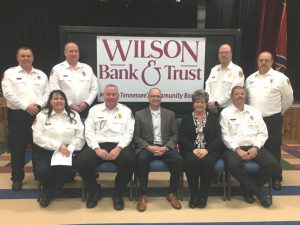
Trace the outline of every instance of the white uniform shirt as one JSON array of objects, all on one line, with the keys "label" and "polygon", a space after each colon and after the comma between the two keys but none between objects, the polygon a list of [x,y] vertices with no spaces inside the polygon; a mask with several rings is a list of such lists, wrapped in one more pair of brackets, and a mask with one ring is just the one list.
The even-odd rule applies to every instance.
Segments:
[{"label": "white uniform shirt", "polygon": [[209,95],[209,102],[213,102],[217,101],[221,108],[224,108],[229,105],[232,104],[230,97],[232,88],[236,86],[244,86],[244,75],[242,69],[237,65],[232,62],[230,62],[226,69],[221,69],[221,65],[219,64],[212,68],[209,76],[205,84],[205,90]]},{"label": "white uniform shirt", "polygon": [[74,69],[65,61],[61,63],[54,66],[52,70],[49,78],[50,82],[50,89],[53,90],[57,90],[57,89],[61,90],[66,94],[69,105],[73,104],[77,104],[81,102],[85,102],[91,105],[96,97],[98,93],[98,84],[97,79],[93,72],[91,67],[86,64],[78,62],[76,68]]},{"label": "white uniform shirt", "polygon": [[162,144],[161,129],[161,114],[160,110],[156,111],[149,110],[151,111],[153,127],[154,140],[154,144],[158,144],[160,145]]},{"label": "white uniform shirt", "polygon": [[126,147],[131,143],[133,135],[135,121],[132,113],[130,109],[126,106],[122,104],[118,103],[116,107],[112,110],[107,109],[104,103],[93,106],[90,110],[87,118],[85,121],[85,135],[86,141],[88,145],[91,149],[99,148],[99,143],[103,143],[110,142],[117,143],[122,148]]},{"label": "white uniform shirt", "polygon": [[220,122],[222,133],[222,137],[223,141],[227,148],[234,150],[240,146],[256,146],[261,149],[268,137],[268,133],[266,125],[259,110],[253,107],[254,106],[244,105],[244,111],[240,112],[234,105],[232,105],[225,108],[221,113],[221,117]]},{"label": "white uniform shirt", "polygon": [[279,113],[283,114],[288,108],[292,106],[293,100],[293,91],[289,79],[283,74],[271,68],[266,74],[262,75],[259,74],[258,71],[249,76],[246,80],[245,88],[246,88],[248,99],[249,104],[254,106],[261,111],[263,117],[270,116]]},{"label": "white uniform shirt", "polygon": [[45,109],[37,114],[36,119],[32,126],[33,134],[33,142],[41,147],[53,151],[58,151],[61,145],[62,144],[66,145],[69,151],[73,152],[75,150],[81,150],[85,142],[84,137],[84,127],[81,121],[80,117],[78,113],[74,111],[75,115],[74,119],[76,122],[70,122],[66,110],[61,114],[56,114],[53,110],[50,117],[48,120],[47,115],[48,109]]},{"label": "white uniform shirt", "polygon": [[4,76],[2,82],[2,86],[3,94],[7,102],[8,108],[13,109],[18,109],[25,110],[30,104],[34,103],[39,105],[43,108],[45,106],[48,98],[49,92],[49,88],[48,79],[45,73],[40,70],[33,68],[29,74],[20,66],[10,68],[4,72]]}]

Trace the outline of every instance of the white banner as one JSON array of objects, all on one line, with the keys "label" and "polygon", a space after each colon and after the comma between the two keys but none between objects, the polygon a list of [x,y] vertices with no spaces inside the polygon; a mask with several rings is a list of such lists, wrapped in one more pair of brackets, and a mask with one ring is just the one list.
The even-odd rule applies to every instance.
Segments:
[{"label": "white banner", "polygon": [[186,37],[182,38],[176,37],[151,37],[117,36],[97,36],[97,76],[99,84],[99,93],[98,100],[103,101],[102,95],[104,87],[108,84],[113,84],[117,85],[119,89],[121,102],[147,102],[147,92],[153,87],[157,87],[161,89],[164,102],[190,102],[192,93],[198,89],[203,89],[204,85],[205,46],[205,38],[198,38]]}]

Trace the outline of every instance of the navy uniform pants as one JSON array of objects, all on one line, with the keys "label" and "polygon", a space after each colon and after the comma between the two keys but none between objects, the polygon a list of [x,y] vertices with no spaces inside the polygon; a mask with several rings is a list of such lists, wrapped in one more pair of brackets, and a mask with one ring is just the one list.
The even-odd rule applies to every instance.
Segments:
[{"label": "navy uniform pants", "polygon": [[173,150],[169,150],[167,151],[161,156],[156,157],[149,151],[145,149],[139,149],[137,152],[137,161],[136,170],[138,177],[140,186],[140,190],[139,191],[141,195],[146,195],[147,193],[148,176],[150,171],[150,165],[152,160],[156,158],[162,160],[169,168],[171,176],[170,177],[170,184],[169,191],[167,192],[177,194],[180,184],[180,176],[182,175],[183,165],[183,160],[181,156],[177,151]]}]

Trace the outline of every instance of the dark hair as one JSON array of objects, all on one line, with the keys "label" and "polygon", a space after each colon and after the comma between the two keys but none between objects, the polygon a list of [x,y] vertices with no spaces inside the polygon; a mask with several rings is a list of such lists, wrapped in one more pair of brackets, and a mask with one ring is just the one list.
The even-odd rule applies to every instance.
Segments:
[{"label": "dark hair", "polygon": [[33,51],[31,48],[24,46],[17,49],[17,56],[21,50],[29,50],[32,54],[32,56],[33,54],[34,56]]},{"label": "dark hair", "polygon": [[[236,86],[232,88],[231,92],[231,96],[233,96],[233,94],[236,89],[240,89],[244,90],[245,93],[245,89],[241,86]],[[245,94],[246,96],[246,93]]]},{"label": "dark hair", "polygon": [[47,118],[49,119],[53,110],[52,106],[50,101],[51,101],[55,93],[63,97],[65,101],[65,111],[66,111],[69,118],[69,121],[72,123],[76,123],[75,117],[75,113],[71,110],[68,104],[68,102],[66,96],[64,92],[60,90],[53,90],[49,95],[46,106],[45,108],[48,109],[47,112],[44,112],[47,114]]},{"label": "dark hair", "polygon": [[194,92],[192,95],[192,103],[193,103],[197,100],[199,100],[204,99],[207,105],[209,98],[209,96],[207,92],[203,90],[200,89],[195,91]]}]

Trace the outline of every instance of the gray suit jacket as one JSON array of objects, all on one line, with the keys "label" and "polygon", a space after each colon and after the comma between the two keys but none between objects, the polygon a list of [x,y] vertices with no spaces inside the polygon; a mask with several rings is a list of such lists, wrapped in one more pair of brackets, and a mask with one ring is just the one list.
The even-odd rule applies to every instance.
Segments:
[{"label": "gray suit jacket", "polygon": [[[133,138],[133,142],[135,146],[135,148],[139,149],[147,147],[149,145],[153,145],[154,137],[152,118],[151,112],[149,106],[135,113],[135,126]],[[178,141],[178,131],[174,112],[167,109],[161,107],[161,123],[162,145],[166,146],[174,150]]]}]

